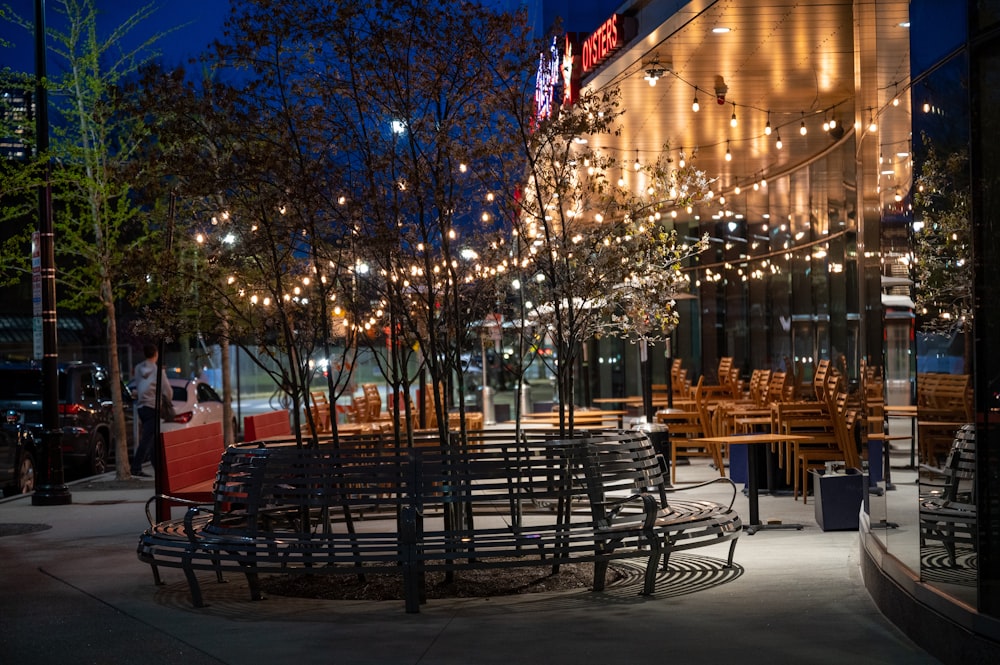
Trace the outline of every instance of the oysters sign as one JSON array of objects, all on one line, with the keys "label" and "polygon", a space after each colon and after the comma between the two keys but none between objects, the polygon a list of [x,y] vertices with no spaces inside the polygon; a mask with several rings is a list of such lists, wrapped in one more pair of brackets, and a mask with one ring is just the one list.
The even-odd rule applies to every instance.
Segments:
[{"label": "oysters sign", "polygon": [[614,14],[584,40],[582,45],[581,62],[583,73],[590,73],[633,38],[636,32],[636,25],[634,19],[621,14]]}]

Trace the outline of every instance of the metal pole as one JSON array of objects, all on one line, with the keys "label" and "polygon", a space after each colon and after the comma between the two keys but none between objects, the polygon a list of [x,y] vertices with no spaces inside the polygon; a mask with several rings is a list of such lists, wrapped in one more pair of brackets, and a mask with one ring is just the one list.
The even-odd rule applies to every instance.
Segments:
[{"label": "metal pole", "polygon": [[[42,444],[40,448],[39,482],[32,497],[32,505],[64,505],[72,502],[72,496],[64,482],[64,472],[61,446],[62,434],[59,421],[58,356],[54,248],[54,230],[51,201],[50,166],[46,160],[45,173],[45,184],[39,188],[38,200],[39,216],[39,233],[42,291],[42,337],[43,347],[42,370],[43,385],[42,406]],[[45,88],[45,47],[44,0],[35,0],[35,54],[37,155],[44,155],[48,150],[48,129],[47,96]]]},{"label": "metal pole", "polygon": [[667,368],[666,382],[667,390],[667,409],[673,409],[673,393],[672,370],[672,334],[667,337],[665,344],[665,357]]}]

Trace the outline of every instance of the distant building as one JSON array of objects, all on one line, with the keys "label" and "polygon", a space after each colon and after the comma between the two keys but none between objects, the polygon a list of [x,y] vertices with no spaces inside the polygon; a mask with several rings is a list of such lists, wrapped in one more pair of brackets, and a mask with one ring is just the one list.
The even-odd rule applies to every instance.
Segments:
[{"label": "distant building", "polygon": [[7,89],[0,92],[0,156],[6,159],[21,160],[27,159],[30,154],[30,148],[25,140],[25,136],[34,120],[34,97],[27,92]]}]

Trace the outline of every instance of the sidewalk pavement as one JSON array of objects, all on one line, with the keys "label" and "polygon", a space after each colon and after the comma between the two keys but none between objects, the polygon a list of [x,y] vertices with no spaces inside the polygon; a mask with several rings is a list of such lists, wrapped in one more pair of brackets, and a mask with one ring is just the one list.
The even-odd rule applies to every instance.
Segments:
[{"label": "sidewalk pavement", "polygon": [[[639,585],[628,580],[597,594],[584,590],[495,598],[432,600],[416,615],[405,614],[402,601],[330,601],[274,597],[251,603],[244,579],[234,575],[222,586],[206,575],[202,585],[209,608],[193,609],[181,571],[164,569],[165,587],[154,587],[149,567],[136,559],[137,538],[146,526],[143,504],[154,493],[152,480],[116,481],[109,475],[72,484],[70,506],[32,506],[29,496],[0,500],[0,662],[22,664],[246,664],[284,662],[309,664],[422,664],[600,663],[610,665],[640,662],[773,664],[782,663],[937,663],[879,613],[864,588],[859,569],[859,544],[856,532],[822,532],[812,518],[812,508],[787,497],[761,497],[762,514],[805,523],[805,529],[765,531],[738,539],[735,570],[724,570],[726,544],[675,554],[653,597],[637,596]],[[736,507],[747,521],[746,498],[738,494]]]}]

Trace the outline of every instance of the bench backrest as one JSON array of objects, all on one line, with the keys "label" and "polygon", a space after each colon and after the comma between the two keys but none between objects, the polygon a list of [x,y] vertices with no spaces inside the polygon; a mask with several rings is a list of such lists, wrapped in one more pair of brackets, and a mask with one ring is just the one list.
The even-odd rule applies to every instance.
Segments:
[{"label": "bench backrest", "polygon": [[513,432],[481,432],[465,446],[457,435],[443,446],[436,441],[409,448],[397,448],[392,437],[372,437],[342,442],[337,449],[327,441],[314,448],[298,448],[294,443],[242,444],[227,449],[217,475],[215,497],[219,515],[235,504],[246,519],[220,523],[215,529],[244,530],[249,537],[264,529],[289,528],[283,520],[260,518],[266,513],[323,509],[351,513],[383,508],[393,512],[407,506],[451,511],[451,529],[470,524],[471,504],[496,504],[496,515],[505,516],[515,529],[520,525],[523,503],[552,505],[572,497],[584,496],[586,492],[581,471],[574,466],[582,439],[562,440],[540,436],[518,436]]},{"label": "bench backrest", "polygon": [[182,494],[185,488],[202,483],[215,477],[225,447],[221,423],[216,422],[169,431],[161,433],[161,448],[160,452],[162,465],[157,472],[160,490],[165,494],[172,495]]},{"label": "bench backrest", "polygon": [[941,472],[945,478],[945,483],[941,497],[945,501],[972,505],[974,501],[974,485],[970,488],[963,489],[961,485],[962,481],[974,480],[976,463],[975,457],[976,437],[975,425],[967,424],[956,431],[955,437]]},{"label": "bench backrest", "polygon": [[[474,446],[434,446],[399,449],[373,442],[379,450],[322,445],[317,448],[300,448],[292,443],[260,445],[245,444],[227,449],[216,482],[216,521],[209,529],[253,537],[263,532],[302,528],[307,516],[325,508],[343,515],[382,508],[391,514],[411,505],[422,511],[431,508],[450,511],[450,528],[461,530],[473,520],[465,509],[473,503],[496,503],[516,529],[520,523],[522,503],[529,501],[555,503],[561,499],[585,494],[581,480],[571,472],[569,447],[560,442],[526,443],[512,435],[507,437],[485,437]],[[231,505],[239,506],[241,519],[234,519],[224,511]],[[281,519],[282,514],[297,519]]]},{"label": "bench backrest", "polygon": [[291,436],[291,429],[288,410],[282,410],[244,416],[244,441],[254,441],[279,436]]},{"label": "bench backrest", "polygon": [[616,512],[613,507],[617,500],[627,496],[644,494],[652,496],[660,507],[667,507],[666,484],[661,463],[650,440],[644,434],[637,432],[622,433],[614,436],[596,437],[585,441],[583,446],[578,449],[579,459],[586,485],[594,522],[600,526],[610,526],[620,519],[634,522],[634,515]]}]

